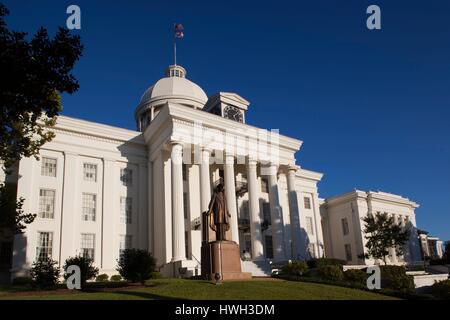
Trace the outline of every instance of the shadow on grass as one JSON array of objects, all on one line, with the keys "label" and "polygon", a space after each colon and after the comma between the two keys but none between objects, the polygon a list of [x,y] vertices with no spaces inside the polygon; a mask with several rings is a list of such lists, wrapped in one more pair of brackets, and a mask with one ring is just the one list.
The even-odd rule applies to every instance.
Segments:
[{"label": "shadow on grass", "polygon": [[182,300],[184,299],[167,296],[164,296],[146,292],[134,291],[118,291],[120,292],[115,292],[113,293],[118,293],[122,295],[125,295],[150,300]]}]

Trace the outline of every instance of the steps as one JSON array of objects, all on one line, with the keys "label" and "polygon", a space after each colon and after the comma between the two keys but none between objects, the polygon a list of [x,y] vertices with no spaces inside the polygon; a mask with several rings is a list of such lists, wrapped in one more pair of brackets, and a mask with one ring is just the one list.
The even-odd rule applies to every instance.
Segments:
[{"label": "steps", "polygon": [[264,260],[260,260],[262,261],[242,261],[241,264],[242,268],[242,272],[247,272],[251,273],[253,277],[270,277],[272,273],[271,270],[270,264],[266,261]]}]

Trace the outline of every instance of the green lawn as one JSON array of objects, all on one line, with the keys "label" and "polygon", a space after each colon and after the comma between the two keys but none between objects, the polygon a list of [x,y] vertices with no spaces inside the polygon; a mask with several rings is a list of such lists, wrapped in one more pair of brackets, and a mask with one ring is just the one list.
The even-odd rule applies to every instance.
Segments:
[{"label": "green lawn", "polygon": [[271,300],[302,300],[335,299],[346,300],[361,299],[368,300],[395,299],[390,297],[365,291],[321,284],[287,281],[275,281],[267,280],[228,282],[217,286],[207,281],[174,279],[160,279],[149,281],[145,287],[111,289],[107,292],[103,291],[83,292],[71,291],[55,292],[48,294],[37,292],[10,293],[8,288],[0,288],[0,299],[9,299],[58,300],[121,300],[154,299],[229,300]]}]

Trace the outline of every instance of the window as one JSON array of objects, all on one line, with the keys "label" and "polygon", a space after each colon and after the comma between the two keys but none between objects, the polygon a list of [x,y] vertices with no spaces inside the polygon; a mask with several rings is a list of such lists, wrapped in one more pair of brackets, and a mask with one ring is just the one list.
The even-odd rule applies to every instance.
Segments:
[{"label": "window", "polygon": [[306,230],[309,235],[314,235],[313,225],[313,221],[312,217],[306,217]]},{"label": "window", "polygon": [[188,219],[188,196],[186,192],[184,193],[183,194],[183,201],[184,217],[186,219]]},{"label": "window", "polygon": [[43,157],[42,159],[41,166],[41,175],[43,176],[56,177],[56,170],[57,160],[55,159]]},{"label": "window", "polygon": [[183,181],[187,181],[187,168],[186,164],[182,164],[182,173]]},{"label": "window", "polygon": [[132,247],[132,236],[130,235],[121,235],[120,238],[119,252],[119,256],[121,256],[124,250],[133,248]]},{"label": "window", "polygon": [[251,235],[249,234],[244,234],[244,240],[246,252],[247,251],[251,253],[252,252],[251,247],[252,240],[251,239]]},{"label": "window", "polygon": [[52,251],[53,233],[51,232],[38,232],[38,243],[36,249],[36,260],[41,261],[47,258],[51,258],[52,256]]},{"label": "window", "polygon": [[266,258],[271,259],[273,259],[273,247],[272,236],[266,235],[265,238],[265,244],[266,254]]},{"label": "window", "polygon": [[241,208],[239,214],[238,224],[244,226],[248,226],[250,225],[249,214],[249,204],[247,200],[243,200],[245,201],[242,201]]},{"label": "window", "polygon": [[348,235],[349,233],[349,229],[348,222],[347,218],[344,218],[341,220],[342,224],[343,235]]},{"label": "window", "polygon": [[83,168],[83,173],[84,179],[85,181],[89,181],[96,182],[97,178],[97,166],[96,164],[84,163]]},{"label": "window", "polygon": [[268,187],[268,180],[266,178],[262,178],[261,181],[261,192],[263,193],[267,193],[269,192]]},{"label": "window", "polygon": [[39,216],[40,218],[49,219],[53,219],[54,217],[54,212],[55,194],[55,190],[52,190],[40,189],[39,200]]},{"label": "window", "polygon": [[304,208],[307,209],[311,209],[311,199],[308,197],[304,197]]},{"label": "window", "polygon": [[349,244],[345,244],[345,250],[346,260],[348,261],[352,261],[352,256],[351,245]]},{"label": "window", "polygon": [[83,193],[82,196],[82,206],[83,204],[82,211],[82,217],[84,221],[95,221],[96,219],[96,196],[95,194]]},{"label": "window", "polygon": [[189,232],[187,231],[185,231],[185,254],[186,258],[190,259],[189,250]]},{"label": "window", "polygon": [[121,197],[120,200],[120,222],[124,224],[131,224],[132,222],[132,199],[129,197]]},{"label": "window", "polygon": [[250,201],[246,200],[242,202],[242,208],[241,206],[242,210],[241,208],[242,215],[242,218],[247,219],[249,219],[249,202]]},{"label": "window", "polygon": [[81,234],[81,255],[85,258],[89,259],[93,261],[94,259],[95,249],[95,235],[93,234]]},{"label": "window", "polygon": [[266,202],[264,202],[263,205],[263,213],[264,221],[268,221],[267,222],[270,226],[271,222],[271,216],[270,207],[270,203]]},{"label": "window", "polygon": [[120,171],[120,179],[122,183],[122,185],[127,186],[131,186],[132,184],[132,170],[130,169],[122,168]]},{"label": "window", "polygon": [[0,245],[0,267],[6,266],[6,267],[10,268],[12,263],[12,254],[13,246],[12,248],[13,243],[10,241],[6,242],[1,242]]}]

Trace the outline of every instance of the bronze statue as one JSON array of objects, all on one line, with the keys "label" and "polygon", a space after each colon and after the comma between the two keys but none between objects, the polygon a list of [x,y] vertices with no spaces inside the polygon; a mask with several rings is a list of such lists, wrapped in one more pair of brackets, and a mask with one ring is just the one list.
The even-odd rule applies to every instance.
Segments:
[{"label": "bronze statue", "polygon": [[209,208],[207,214],[210,228],[216,232],[216,241],[226,240],[226,233],[230,228],[230,215],[227,209],[225,193],[223,184],[219,184],[215,189],[213,195],[209,204]]},{"label": "bronze statue", "polygon": [[[207,210],[202,213],[202,234],[203,238],[201,250],[201,273],[204,278],[211,280],[220,278],[220,280],[249,280],[253,277],[251,273],[242,272],[239,246],[236,242],[232,241],[230,236],[231,216],[227,209],[226,198],[223,184],[219,184],[214,190],[212,197]],[[211,234],[215,231],[215,237]]]}]

